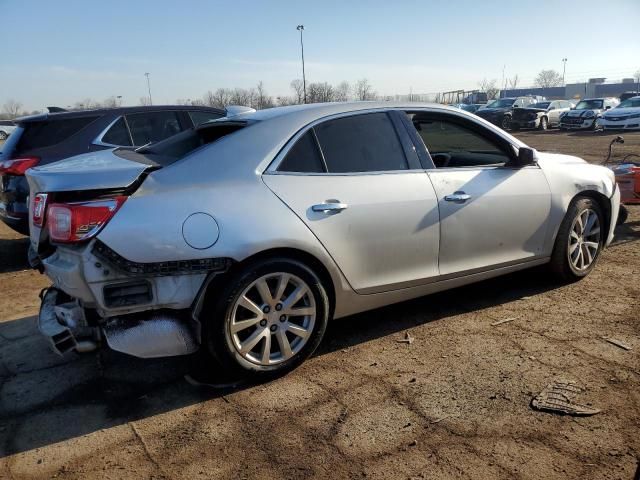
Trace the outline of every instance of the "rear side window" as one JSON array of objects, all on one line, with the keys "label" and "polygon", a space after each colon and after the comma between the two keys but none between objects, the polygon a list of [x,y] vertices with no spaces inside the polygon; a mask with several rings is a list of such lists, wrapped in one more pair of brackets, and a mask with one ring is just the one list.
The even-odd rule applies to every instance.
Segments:
[{"label": "rear side window", "polygon": [[157,112],[151,112],[127,115],[126,118],[130,130],[134,145],[139,146],[145,145],[152,142],[157,142],[165,139],[178,133],[182,130],[176,111],[159,111]]},{"label": "rear side window", "polygon": [[293,172],[320,173],[325,171],[321,156],[311,130],[301,137],[289,151],[278,167],[278,171]]},{"label": "rear side window", "polygon": [[224,115],[217,113],[213,112],[201,111],[189,111],[188,113],[194,125],[197,126],[203,123],[216,119],[220,118]]},{"label": "rear side window", "polygon": [[29,122],[23,123],[24,131],[17,146],[17,151],[21,152],[55,145],[67,139],[81,130],[99,117],[93,116],[91,117],[84,117],[64,119]]},{"label": "rear side window", "polygon": [[324,122],[314,127],[329,173],[343,173],[406,170],[408,166],[399,138],[389,117],[386,113],[373,113],[346,117]]},{"label": "rear side window", "polygon": [[124,118],[120,117],[111,127],[105,134],[102,138],[102,142],[113,145],[124,146],[130,146],[132,145],[128,130]]}]

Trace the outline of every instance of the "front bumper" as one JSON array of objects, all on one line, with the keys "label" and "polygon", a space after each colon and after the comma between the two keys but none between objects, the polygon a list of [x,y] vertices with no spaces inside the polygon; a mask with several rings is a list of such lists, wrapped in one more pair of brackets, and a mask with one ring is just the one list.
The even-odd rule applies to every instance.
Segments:
[{"label": "front bumper", "polygon": [[591,118],[587,119],[583,119],[578,123],[572,123],[574,122],[569,123],[565,120],[561,119],[559,126],[562,129],[570,129],[572,130],[589,129],[593,127],[596,121],[596,118]]},{"label": "front bumper", "polygon": [[598,126],[606,130],[640,130],[640,118],[618,121],[606,120],[602,118],[597,121]]},{"label": "front bumper", "polygon": [[511,125],[517,127],[525,129],[527,128],[534,129],[538,128],[540,121],[538,117],[537,119],[529,120],[512,119],[511,121]]}]

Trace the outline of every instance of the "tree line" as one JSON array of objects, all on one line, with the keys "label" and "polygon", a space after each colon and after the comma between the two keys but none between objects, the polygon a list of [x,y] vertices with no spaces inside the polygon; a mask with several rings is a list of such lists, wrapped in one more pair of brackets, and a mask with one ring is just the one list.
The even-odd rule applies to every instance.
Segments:
[{"label": "tree line", "polygon": [[[175,103],[181,105],[198,105],[224,108],[229,105],[237,105],[248,106],[255,109],[260,109],[305,103],[304,82],[300,79],[296,79],[290,82],[291,94],[274,97],[267,92],[262,81],[258,82],[256,86],[251,88],[221,88],[207,91],[202,97],[193,99],[178,98]],[[360,101],[375,100],[378,96],[369,81],[364,77],[352,84],[344,80],[335,86],[327,82],[311,82],[306,85],[306,103],[313,103],[343,101]],[[102,108],[116,108],[122,105],[121,97],[111,96],[102,101],[86,98],[75,102],[71,105],[60,107],[70,110],[80,110]],[[21,102],[11,99],[5,103],[0,111],[0,119],[11,119],[22,116],[41,113],[41,111],[26,111]],[[151,99],[145,96],[139,98],[139,105],[151,105]]]}]

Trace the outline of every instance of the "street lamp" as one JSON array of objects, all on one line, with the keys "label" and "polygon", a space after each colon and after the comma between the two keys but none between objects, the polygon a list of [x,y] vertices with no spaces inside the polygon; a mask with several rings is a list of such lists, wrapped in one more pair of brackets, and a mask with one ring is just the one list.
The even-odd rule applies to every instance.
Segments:
[{"label": "street lamp", "polygon": [[152,105],[152,100],[150,88],[150,78],[149,80],[150,73],[148,72],[143,75],[145,75],[147,79],[148,93],[150,105]]},{"label": "street lamp", "polygon": [[118,106],[121,106],[122,104],[122,97],[123,96],[119,95],[116,97],[118,102]]},{"label": "street lamp", "polygon": [[299,25],[298,24],[297,29],[300,33],[301,51],[302,61],[303,83],[303,88],[304,102],[306,105],[306,82],[305,71],[304,56],[303,35],[304,25]]},{"label": "street lamp", "polygon": [[567,58],[563,58],[562,60],[563,64],[563,84],[565,84],[566,86],[565,80],[566,66]]}]

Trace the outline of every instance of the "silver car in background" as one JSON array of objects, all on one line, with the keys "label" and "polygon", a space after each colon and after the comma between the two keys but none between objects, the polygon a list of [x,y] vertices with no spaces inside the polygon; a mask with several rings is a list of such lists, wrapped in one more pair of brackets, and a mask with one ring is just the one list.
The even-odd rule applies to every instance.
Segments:
[{"label": "silver car in background", "polygon": [[210,356],[212,364],[243,373],[266,376],[288,372],[310,356],[319,344],[329,320],[546,263],[558,275],[569,282],[586,276],[594,267],[603,248],[611,242],[619,206],[619,193],[611,171],[571,156],[538,153],[504,131],[465,111],[437,105],[362,102],[293,106],[243,113],[207,123],[158,143],[134,150],[124,148],[86,154],[27,172],[31,193],[31,263],[51,278],[53,285],[43,296],[38,325],[58,352],[93,349],[103,340],[115,350],[144,358],[188,354],[202,347]]}]

